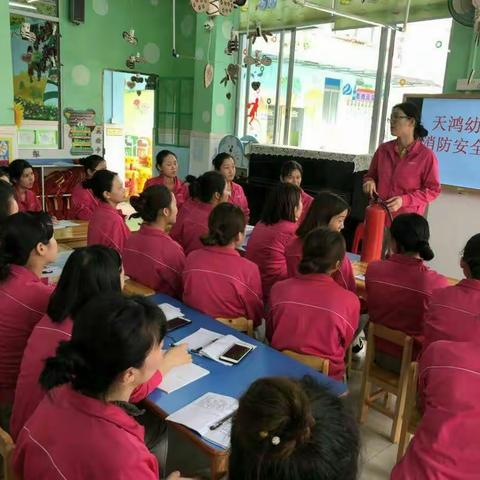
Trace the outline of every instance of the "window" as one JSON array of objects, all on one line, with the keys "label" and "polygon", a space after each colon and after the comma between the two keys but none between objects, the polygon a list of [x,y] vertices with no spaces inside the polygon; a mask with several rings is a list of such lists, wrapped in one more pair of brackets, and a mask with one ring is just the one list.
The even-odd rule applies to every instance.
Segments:
[{"label": "window", "polygon": [[157,140],[159,144],[171,145],[188,147],[190,143],[190,132],[192,127],[193,83],[193,79],[189,78],[160,78],[158,92],[158,136]]},{"label": "window", "polygon": [[[389,130],[386,118],[392,106],[402,101],[404,95],[410,93],[442,93],[452,19],[411,22],[406,32],[397,32],[393,35],[382,34],[382,27],[371,27],[334,31],[330,23],[307,28],[276,31],[267,44],[261,37],[250,47],[244,34],[241,39],[244,55],[250,50],[258,50],[272,59],[272,66],[243,68],[240,86],[237,125],[237,132],[240,137],[246,134],[255,136],[259,142],[295,146],[308,149],[357,154],[368,153],[375,143],[379,131]],[[380,48],[387,55],[391,38],[395,40],[392,71],[378,74],[379,56]],[[390,73],[391,79],[389,96],[383,86]],[[384,94],[379,98],[375,98],[376,89]],[[429,59],[419,63],[418,59]]]},{"label": "window", "polygon": [[9,0],[9,6],[11,11],[14,10],[23,13],[27,14],[40,15],[51,17],[58,19],[58,0]]},{"label": "window", "polygon": [[[392,75],[388,102],[387,117],[394,105],[402,102],[405,94],[437,94],[442,93],[449,46],[449,41],[452,24],[452,18],[417,22],[410,23],[406,32],[397,32],[392,67]],[[389,125],[387,121],[385,131],[385,140],[391,139]]]}]

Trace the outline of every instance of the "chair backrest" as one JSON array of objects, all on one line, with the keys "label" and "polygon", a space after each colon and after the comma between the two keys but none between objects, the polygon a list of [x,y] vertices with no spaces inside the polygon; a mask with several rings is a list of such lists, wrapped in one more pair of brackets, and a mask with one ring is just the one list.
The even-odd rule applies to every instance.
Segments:
[{"label": "chair backrest", "polygon": [[13,473],[12,463],[12,459],[15,445],[11,437],[7,432],[0,428],[0,455],[3,459],[3,476],[4,480],[21,480]]},{"label": "chair backrest", "polygon": [[317,356],[311,355],[300,354],[296,352],[289,350],[284,350],[281,352],[299,362],[316,370],[328,376],[329,370],[329,360]]},{"label": "chair backrest", "polygon": [[232,318],[223,318],[219,317],[221,318],[216,318],[216,320],[238,331],[246,333],[251,337],[253,337],[253,321],[248,319],[244,317]]}]

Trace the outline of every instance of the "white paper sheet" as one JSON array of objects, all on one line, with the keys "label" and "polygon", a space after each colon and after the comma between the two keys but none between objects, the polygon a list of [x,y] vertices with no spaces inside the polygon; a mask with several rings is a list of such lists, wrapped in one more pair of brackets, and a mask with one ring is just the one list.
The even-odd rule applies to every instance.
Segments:
[{"label": "white paper sheet", "polygon": [[175,318],[180,317],[184,317],[184,315],[181,310],[181,309],[170,304],[166,303],[163,303],[158,305],[162,310],[166,317],[167,322],[168,321]]},{"label": "white paper sheet", "polygon": [[191,363],[185,365],[179,366],[172,369],[163,379],[158,388],[167,393],[171,393],[209,374],[209,371],[195,364]]},{"label": "white paper sheet", "polygon": [[167,420],[181,424],[197,432],[203,437],[227,449],[230,444],[230,436],[231,420],[229,419],[218,428],[211,431],[209,427],[220,421],[237,410],[238,406],[238,402],[235,398],[210,392],[209,392],[166,418]]},{"label": "white paper sheet", "polygon": [[54,224],[53,227],[54,230],[63,229],[63,228],[79,226],[79,224],[77,223],[72,222],[68,220],[61,220],[57,222],[59,223]]},{"label": "white paper sheet", "polygon": [[184,338],[176,342],[176,344],[187,344],[189,350],[195,350],[200,349],[207,346],[213,341],[224,336],[221,334],[207,329],[201,328],[200,329]]}]

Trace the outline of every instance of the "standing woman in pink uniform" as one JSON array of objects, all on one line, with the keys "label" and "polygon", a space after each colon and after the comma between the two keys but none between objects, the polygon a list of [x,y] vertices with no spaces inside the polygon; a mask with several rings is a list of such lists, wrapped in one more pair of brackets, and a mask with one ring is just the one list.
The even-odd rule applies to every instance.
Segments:
[{"label": "standing woman in pink uniform", "polygon": [[422,143],[422,139],[428,135],[428,131],[421,124],[419,111],[415,104],[407,102],[396,105],[393,109],[390,117],[391,133],[397,139],[381,144],[374,156],[368,172],[365,177],[363,187],[365,193],[372,197],[377,195],[386,202],[391,213],[395,216],[401,213],[416,213],[423,215],[428,204],[437,198],[441,190],[439,175],[438,161],[434,152]]},{"label": "standing woman in pink uniform", "polygon": [[240,207],[244,213],[247,224],[249,220],[250,212],[247,199],[243,190],[242,186],[234,182],[236,171],[235,159],[229,154],[224,152],[216,155],[212,162],[215,170],[221,173],[225,178],[227,184],[226,189],[229,196],[229,202]]},{"label": "standing woman in pink uniform", "polygon": [[181,207],[188,197],[188,186],[183,183],[177,176],[178,170],[178,161],[176,155],[172,152],[168,150],[162,150],[156,154],[156,167],[159,173],[158,177],[154,177],[147,180],[144,186],[144,190],[153,185],[165,185],[175,196],[178,208]]}]

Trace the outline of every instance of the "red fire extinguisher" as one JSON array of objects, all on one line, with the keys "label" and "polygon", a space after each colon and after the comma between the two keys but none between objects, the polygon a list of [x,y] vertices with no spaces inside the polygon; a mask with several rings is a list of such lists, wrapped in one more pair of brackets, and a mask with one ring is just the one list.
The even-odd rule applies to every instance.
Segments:
[{"label": "red fire extinguisher", "polygon": [[371,261],[381,259],[383,247],[386,219],[388,214],[391,220],[393,219],[390,212],[384,201],[377,196],[372,204],[367,207],[365,213],[365,230],[362,245],[361,261],[367,263]]}]

